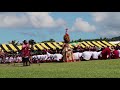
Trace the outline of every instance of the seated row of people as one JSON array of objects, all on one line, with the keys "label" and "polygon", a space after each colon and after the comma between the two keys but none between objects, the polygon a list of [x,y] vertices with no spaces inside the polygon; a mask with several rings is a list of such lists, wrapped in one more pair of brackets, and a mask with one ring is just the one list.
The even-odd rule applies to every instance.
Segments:
[{"label": "seated row of people", "polygon": [[83,60],[88,60],[101,59],[105,60],[108,59],[118,59],[120,56],[120,50],[119,49],[115,47],[111,47],[111,49],[108,45],[108,47],[103,47],[100,52],[99,50],[97,51],[93,51],[87,50],[83,52],[81,56]]},{"label": "seated row of people", "polygon": [[34,55],[32,56],[32,60],[31,61],[36,63],[39,62],[48,62],[61,61],[62,57],[63,57],[62,54],[51,54],[47,52],[47,54],[43,55]]},{"label": "seated row of people", "polygon": [[[120,56],[120,51],[118,47],[104,47],[100,49],[96,48],[98,47],[94,47],[88,48],[89,47],[84,48],[84,49],[79,46],[78,48],[74,49],[73,54],[73,59],[76,60],[80,61],[81,60],[91,60],[104,59],[102,60],[109,59],[118,59]],[[32,63],[33,61],[33,63],[38,61],[45,62],[61,61],[63,56],[62,55],[61,51],[63,50],[53,50],[55,51],[49,50],[44,50],[44,53],[39,55],[36,55],[38,54],[32,56],[31,61]],[[22,62],[22,58],[19,54],[19,56],[15,56],[9,55],[10,56],[6,56],[4,62]]]},{"label": "seated row of people", "polygon": [[22,57],[20,56],[16,56],[8,55],[10,56],[6,56],[3,60],[1,57],[1,61],[0,59],[1,63],[10,63],[15,62],[13,63],[18,63],[22,62]]}]

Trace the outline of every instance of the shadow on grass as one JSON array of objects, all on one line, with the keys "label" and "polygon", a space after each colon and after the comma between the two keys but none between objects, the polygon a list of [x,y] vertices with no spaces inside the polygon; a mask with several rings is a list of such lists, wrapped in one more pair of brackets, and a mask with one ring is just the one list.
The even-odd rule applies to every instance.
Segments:
[{"label": "shadow on grass", "polygon": [[23,64],[15,64],[11,66],[16,67],[30,67],[32,65],[28,66],[30,65],[26,66],[23,66]]},{"label": "shadow on grass", "polygon": [[0,67],[9,67],[7,66],[12,67],[26,67],[28,66],[23,66],[23,64],[21,63],[10,63],[12,64],[8,63],[6,64],[0,64]]},{"label": "shadow on grass", "polygon": [[[0,64],[0,67],[5,67],[9,66],[16,67],[29,67],[33,65],[36,65],[41,66],[41,64],[46,64],[44,63],[31,63],[30,66],[23,66],[23,63],[7,63],[5,64]],[[58,64],[61,63],[67,63],[69,62],[64,62],[60,61],[60,62],[45,62],[50,64],[50,63],[54,64],[53,63],[57,64],[58,63]],[[71,63],[71,62],[70,61],[70,63]]]}]

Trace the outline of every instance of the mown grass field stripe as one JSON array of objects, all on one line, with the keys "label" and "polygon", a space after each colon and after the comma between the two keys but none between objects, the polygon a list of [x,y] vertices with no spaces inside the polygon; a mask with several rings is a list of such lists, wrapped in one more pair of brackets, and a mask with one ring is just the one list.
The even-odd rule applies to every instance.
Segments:
[{"label": "mown grass field stripe", "polygon": [[118,60],[100,60],[84,61],[78,62],[62,63],[40,63],[40,67],[39,64],[33,64],[30,66],[24,67],[23,68],[22,63],[18,63],[14,66],[13,64],[7,65],[9,64],[0,64],[0,78],[120,78],[120,59],[116,59]]}]

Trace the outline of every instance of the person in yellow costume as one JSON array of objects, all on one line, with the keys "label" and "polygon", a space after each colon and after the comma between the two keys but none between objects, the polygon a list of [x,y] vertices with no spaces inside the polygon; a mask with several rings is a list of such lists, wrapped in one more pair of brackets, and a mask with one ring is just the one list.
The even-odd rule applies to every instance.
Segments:
[{"label": "person in yellow costume", "polygon": [[71,48],[70,49],[69,44],[64,44],[64,47],[62,52],[63,56],[63,62],[73,62],[74,61],[73,58],[73,52]]},{"label": "person in yellow costume", "polygon": [[66,29],[66,34],[64,36],[64,42],[62,54],[63,56],[63,62],[73,62],[74,61],[73,58],[73,52],[69,45],[70,39],[69,34],[67,32],[68,29]]}]

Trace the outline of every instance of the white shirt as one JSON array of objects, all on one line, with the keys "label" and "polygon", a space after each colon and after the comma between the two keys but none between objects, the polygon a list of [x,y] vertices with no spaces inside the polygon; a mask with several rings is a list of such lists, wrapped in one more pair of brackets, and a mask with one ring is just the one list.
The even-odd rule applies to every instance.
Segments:
[{"label": "white shirt", "polygon": [[48,58],[51,54],[47,52],[47,53]]},{"label": "white shirt", "polygon": [[[37,55],[37,58],[41,60],[41,55]],[[32,57],[35,58],[35,56]]]},{"label": "white shirt", "polygon": [[9,57],[6,57],[6,61],[9,61]]},{"label": "white shirt", "polygon": [[102,52],[98,52],[94,51],[93,53],[92,51],[92,55],[93,59],[98,59],[98,58],[101,53]]},{"label": "white shirt", "polygon": [[62,60],[63,55],[61,54],[54,54],[54,60],[60,61],[61,58]]},{"label": "white shirt", "polygon": [[38,60],[38,56],[36,55],[35,55],[31,57],[33,58],[31,59]]},{"label": "white shirt", "polygon": [[37,55],[38,59],[43,60],[47,60],[47,55]]},{"label": "white shirt", "polygon": [[12,59],[15,61],[18,59],[15,57]]},{"label": "white shirt", "polygon": [[12,58],[11,56],[9,59],[10,62],[14,60],[13,56]]},{"label": "white shirt", "polygon": [[87,60],[91,60],[90,59],[92,55],[92,52],[90,51],[86,51],[82,53],[82,55],[83,59]]},{"label": "white shirt", "polygon": [[47,60],[50,60],[52,55],[52,53],[51,55],[48,51],[47,54]]},{"label": "white shirt", "polygon": [[19,57],[18,55],[17,60],[22,60],[22,57]]},{"label": "white shirt", "polygon": [[82,55],[82,53],[76,52],[77,53],[73,53],[73,57],[75,61],[76,60],[80,59],[80,58]]}]

